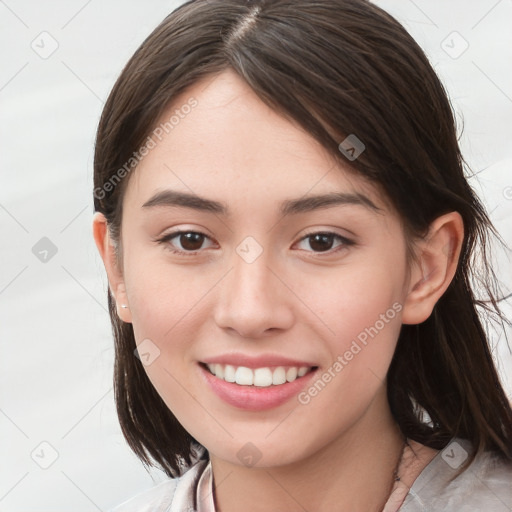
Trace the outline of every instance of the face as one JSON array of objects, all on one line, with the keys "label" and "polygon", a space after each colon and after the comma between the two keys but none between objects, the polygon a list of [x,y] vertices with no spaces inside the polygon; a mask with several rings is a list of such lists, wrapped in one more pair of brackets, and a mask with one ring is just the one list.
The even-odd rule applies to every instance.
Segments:
[{"label": "face", "polygon": [[[150,381],[185,429],[215,456],[242,465],[246,455],[257,457],[257,466],[273,466],[295,462],[323,449],[359,423],[370,408],[385,400],[385,377],[398,338],[408,286],[405,240],[398,217],[386,206],[381,193],[331,157],[310,135],[266,106],[240,78],[228,71],[194,85],[173,103],[161,120],[166,123],[177,109],[182,113],[172,129],[164,132],[131,176],[124,196],[121,232],[122,271],[115,288],[129,307],[119,311],[124,320],[132,323]],[[195,108],[180,108],[193,96]]]}]

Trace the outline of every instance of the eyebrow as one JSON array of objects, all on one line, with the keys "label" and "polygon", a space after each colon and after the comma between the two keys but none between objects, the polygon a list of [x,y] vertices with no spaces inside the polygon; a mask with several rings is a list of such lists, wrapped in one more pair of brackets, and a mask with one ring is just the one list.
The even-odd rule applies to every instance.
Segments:
[{"label": "eyebrow", "polygon": [[[352,205],[361,206],[376,212],[380,210],[369,198],[362,194],[356,193],[334,192],[330,193],[287,200],[282,202],[280,208],[280,212],[282,216],[303,213],[325,208],[343,205]],[[202,197],[192,193],[177,191],[168,189],[159,191],[143,204],[143,208],[158,207],[183,207],[193,209],[198,211],[214,213],[227,217],[231,215],[228,207],[225,203]]]}]

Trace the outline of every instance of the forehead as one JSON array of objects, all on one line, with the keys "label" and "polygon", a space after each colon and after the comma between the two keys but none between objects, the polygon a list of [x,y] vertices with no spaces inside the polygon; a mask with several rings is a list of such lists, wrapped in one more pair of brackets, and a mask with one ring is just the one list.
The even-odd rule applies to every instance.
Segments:
[{"label": "forehead", "polygon": [[176,97],[158,121],[150,137],[155,144],[142,159],[129,182],[126,200],[135,200],[141,206],[155,191],[167,188],[194,193],[212,198],[221,197],[227,202],[236,201],[249,205],[257,202],[337,191],[362,193],[380,207],[385,208],[382,195],[376,187],[369,184],[346,165],[341,164],[317,141],[294,121],[287,119],[264,103],[234,71],[228,70],[201,80]]}]

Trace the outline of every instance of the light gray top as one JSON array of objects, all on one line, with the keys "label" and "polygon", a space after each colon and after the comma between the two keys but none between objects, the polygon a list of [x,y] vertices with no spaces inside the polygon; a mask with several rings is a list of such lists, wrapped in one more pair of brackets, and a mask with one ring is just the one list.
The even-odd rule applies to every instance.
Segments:
[{"label": "light gray top", "polygon": [[[441,451],[432,460],[417,477],[399,509],[402,512],[512,512],[512,465],[500,461],[497,456],[489,452],[478,455],[469,468],[451,482],[450,481],[471,450],[471,446],[467,440],[455,438]],[[213,494],[211,464],[208,458],[196,460],[180,477],[165,481],[151,489],[145,491],[119,505],[109,512],[215,512]]]}]

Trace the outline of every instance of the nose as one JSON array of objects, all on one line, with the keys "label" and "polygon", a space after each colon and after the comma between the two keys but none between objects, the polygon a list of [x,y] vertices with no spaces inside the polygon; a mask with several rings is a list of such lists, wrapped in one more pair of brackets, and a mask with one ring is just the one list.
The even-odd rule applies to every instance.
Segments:
[{"label": "nose", "polygon": [[247,262],[237,254],[234,255],[232,269],[220,284],[219,297],[215,307],[215,320],[217,325],[224,330],[235,332],[240,336],[246,338],[258,338],[273,334],[278,330],[285,330],[290,328],[294,321],[293,306],[293,293],[287,285],[286,278],[276,265],[271,262],[264,251],[255,261]]}]

